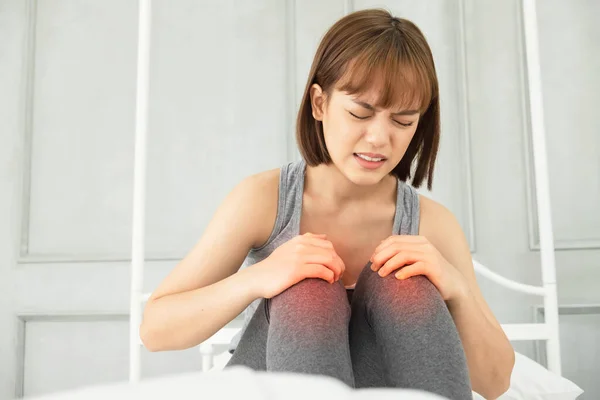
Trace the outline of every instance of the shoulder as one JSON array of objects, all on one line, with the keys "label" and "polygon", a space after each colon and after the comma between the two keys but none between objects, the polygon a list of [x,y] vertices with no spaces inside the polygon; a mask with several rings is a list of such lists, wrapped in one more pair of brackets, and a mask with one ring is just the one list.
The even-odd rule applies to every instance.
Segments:
[{"label": "shoulder", "polygon": [[462,228],[459,222],[453,213],[446,207],[442,204],[426,196],[419,194],[420,211],[419,230],[419,235],[424,236],[443,254],[449,258],[464,257],[465,253],[470,254],[470,250]]},{"label": "shoulder", "polygon": [[238,207],[244,210],[245,223],[251,225],[257,230],[255,236],[252,247],[259,247],[268,240],[275,223],[277,215],[279,184],[281,168],[275,168],[250,175],[243,179],[234,189],[231,194]]},{"label": "shoulder", "polygon": [[275,168],[251,175],[247,177],[242,181],[244,196],[244,200],[250,209],[251,217],[251,222],[254,223],[258,230],[257,235],[253,248],[261,247],[269,238],[273,229],[277,215],[277,210],[279,195],[279,181],[281,173],[281,168]]},{"label": "shoulder", "polygon": [[263,191],[278,192],[280,174],[281,168],[276,168],[256,173],[248,176],[243,179],[238,186],[242,191],[251,192],[246,194],[255,194],[264,193]]}]

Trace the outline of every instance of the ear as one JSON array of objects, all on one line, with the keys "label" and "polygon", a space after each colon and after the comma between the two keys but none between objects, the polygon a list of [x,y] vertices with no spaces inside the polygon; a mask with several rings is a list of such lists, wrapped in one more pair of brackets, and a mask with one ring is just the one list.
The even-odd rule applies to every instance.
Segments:
[{"label": "ear", "polygon": [[324,112],[325,104],[325,94],[319,84],[313,84],[310,89],[311,106],[313,118],[315,118],[315,120],[322,121]]}]

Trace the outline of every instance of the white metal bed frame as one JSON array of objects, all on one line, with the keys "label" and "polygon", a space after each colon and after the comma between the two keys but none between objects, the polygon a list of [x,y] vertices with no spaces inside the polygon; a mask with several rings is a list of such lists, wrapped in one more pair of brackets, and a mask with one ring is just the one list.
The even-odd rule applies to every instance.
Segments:
[{"label": "white metal bed frame", "polygon": [[[522,0],[522,8],[530,110],[534,162],[535,182],[539,228],[542,272],[542,286],[527,285],[503,277],[474,260],[474,267],[477,273],[511,290],[543,297],[545,323],[501,324],[510,341],[537,340],[545,340],[546,346],[548,370],[561,375],[561,366],[559,332],[559,321],[554,253],[554,243],[552,226],[543,115],[535,0]],[[139,337],[139,328],[141,321],[142,305],[150,295],[142,293],[144,254],[146,146],[147,127],[149,72],[149,57],[151,22],[151,0],[139,0],[139,11],[137,75],[133,221],[132,260],[130,311],[130,353],[129,376],[130,382],[137,382],[140,378],[140,351],[142,344]],[[202,370],[206,371],[212,367],[214,354],[213,344],[228,344],[238,329],[224,328],[198,346],[202,359]]]}]

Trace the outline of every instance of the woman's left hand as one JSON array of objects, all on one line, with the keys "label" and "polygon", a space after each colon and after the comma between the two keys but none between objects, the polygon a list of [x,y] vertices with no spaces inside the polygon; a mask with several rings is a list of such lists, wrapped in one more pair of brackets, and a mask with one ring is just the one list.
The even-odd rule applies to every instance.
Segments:
[{"label": "woman's left hand", "polygon": [[384,277],[398,270],[395,274],[396,279],[405,279],[417,275],[424,275],[435,285],[445,301],[452,301],[465,295],[468,290],[466,281],[462,274],[442,256],[440,252],[424,236],[406,235],[393,235],[381,242],[374,252],[370,260],[372,262],[371,269],[379,272],[380,276]]}]

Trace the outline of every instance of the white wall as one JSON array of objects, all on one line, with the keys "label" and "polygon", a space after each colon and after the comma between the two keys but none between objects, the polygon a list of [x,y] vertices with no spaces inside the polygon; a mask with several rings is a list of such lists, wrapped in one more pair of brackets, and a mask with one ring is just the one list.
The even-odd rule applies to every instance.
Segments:
[{"label": "white wall", "polygon": [[[519,1],[359,1],[275,0],[231,1],[155,0],[152,41],[148,174],[146,290],[151,290],[196,241],[218,203],[232,186],[249,173],[281,165],[296,156],[292,131],[295,114],[315,48],[326,28],[348,10],[384,5],[398,15],[412,19],[422,28],[434,52],[442,90],[443,140],[432,196],[450,207],[462,224],[477,259],[508,278],[536,285],[540,283],[539,253],[530,140]],[[0,0],[0,217],[0,399],[127,378],[127,326],[131,219],[137,13],[135,1]],[[600,66],[599,29],[594,17],[600,14],[600,3],[594,0],[571,2],[552,0],[538,2],[540,45],[558,275],[564,375],[586,389],[586,399],[600,396],[600,385],[592,379],[598,370],[599,308],[600,257],[600,124],[593,111],[600,102]],[[481,279],[482,290],[502,323],[533,321],[537,299],[513,293]],[[143,376],[198,369],[200,360],[195,349],[180,352],[143,354]],[[543,362],[544,354],[527,342],[516,347]]]}]

